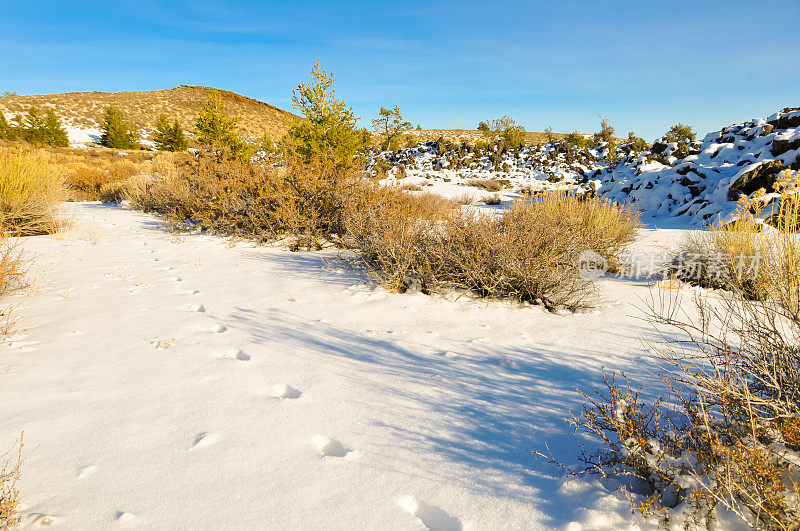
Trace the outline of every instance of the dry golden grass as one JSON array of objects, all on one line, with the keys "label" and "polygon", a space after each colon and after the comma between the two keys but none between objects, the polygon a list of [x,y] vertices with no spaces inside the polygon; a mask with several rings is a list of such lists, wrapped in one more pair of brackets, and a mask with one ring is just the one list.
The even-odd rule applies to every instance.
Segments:
[{"label": "dry golden grass", "polygon": [[575,234],[584,241],[584,249],[589,249],[599,254],[607,260],[612,271],[618,267],[617,258],[623,248],[634,241],[640,222],[640,214],[628,206],[597,197],[588,198],[563,191],[549,191],[545,192],[534,192],[529,196],[519,200],[520,208],[537,210],[539,215],[549,218],[552,224],[561,227],[570,234]]},{"label": "dry golden grass", "polygon": [[[762,209],[761,194],[741,200],[737,220],[716,226],[690,244],[702,263],[701,273],[703,281],[725,289],[711,296],[700,293],[695,300],[697,317],[680,310],[678,296],[662,292],[661,300],[652,302],[650,319],[656,324],[674,327],[681,335],[664,334],[665,343],[654,347],[668,398],[659,398],[651,405],[642,404],[637,389],[604,376],[607,390],[584,396],[583,412],[570,423],[601,440],[602,450],[584,456],[588,469],[600,473],[624,474],[642,482],[645,498],[632,498],[633,505],[646,515],[659,514],[665,527],[671,524],[668,510],[676,506],[701,528],[708,524],[716,506],[738,516],[744,525],[758,529],[797,529],[800,524],[800,358],[797,343],[800,332],[800,209],[798,176],[787,170],[774,186],[780,200],[772,205],[771,227],[763,225],[755,215]],[[722,276],[715,278],[711,274],[720,267]]]},{"label": "dry golden grass", "polygon": [[0,147],[0,233],[13,236],[28,236],[55,232],[63,223],[60,216],[61,204],[66,198],[65,170],[52,162],[48,153],[40,150],[33,150],[22,147]]},{"label": "dry golden grass", "polygon": [[[447,141],[457,144],[464,142],[473,145],[478,142],[486,140],[485,134],[477,130],[457,129],[428,129],[426,130],[411,130],[404,133],[412,142],[436,141],[440,137]],[[547,134],[543,132],[524,132],[525,145],[533,145],[547,142],[548,138]],[[382,138],[380,133],[372,132],[374,141],[377,145]],[[567,135],[558,133],[552,133],[553,139],[561,139]]]},{"label": "dry golden grass", "polygon": [[[0,529],[4,530],[14,528],[20,523],[19,506],[19,492],[16,486],[21,473],[20,468],[23,461],[22,452],[23,445],[22,434],[16,447],[16,458],[6,458],[0,467]],[[13,449],[2,456],[4,459]]]},{"label": "dry golden grass", "polygon": [[453,287],[469,290],[482,296],[501,297],[508,296],[541,304],[552,309],[563,307],[574,309],[590,305],[591,284],[580,278],[577,266],[580,253],[589,248],[610,258],[633,239],[639,218],[623,207],[595,199],[582,201],[575,197],[558,194],[515,203],[507,213],[498,217],[467,213],[456,208],[457,204],[451,201],[427,202],[427,208],[420,204],[422,196],[385,191],[368,195],[346,209],[347,234],[366,261],[382,274],[392,289],[403,292],[416,283],[423,292]]},{"label": "dry golden grass", "polygon": [[[31,146],[23,142],[0,143],[0,147],[14,148],[43,153],[53,165],[58,167],[65,176],[68,190],[66,201],[75,201],[112,200],[115,196],[111,190],[117,190],[132,177],[150,171],[151,162],[158,154],[145,151],[130,151],[123,154],[115,150],[95,148],[67,148],[47,146]],[[182,154],[170,154],[168,155],[178,157]]]},{"label": "dry golden grass", "polygon": [[504,188],[502,183],[495,179],[470,179],[465,183],[469,186],[475,187],[486,191],[493,192],[498,192]]},{"label": "dry golden grass", "polygon": [[[27,112],[31,106],[53,109],[65,125],[99,129],[106,106],[113,105],[122,111],[126,120],[143,129],[149,139],[159,115],[163,113],[170,119],[177,118],[185,131],[192,132],[203,104],[216,89],[198,86],[181,85],[172,89],[148,91],[136,91],[112,93],[106,92],[77,92],[43,95],[13,95],[0,97],[0,112],[19,114]],[[240,118],[239,125],[241,137],[259,142],[266,132],[274,139],[280,139],[286,131],[286,119],[295,115],[269,104],[228,91],[219,90],[229,113]]]}]

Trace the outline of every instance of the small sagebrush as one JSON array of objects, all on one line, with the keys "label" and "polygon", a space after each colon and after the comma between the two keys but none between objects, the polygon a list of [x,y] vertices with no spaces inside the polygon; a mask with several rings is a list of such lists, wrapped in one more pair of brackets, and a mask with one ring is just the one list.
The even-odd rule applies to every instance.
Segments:
[{"label": "small sagebrush", "polygon": [[66,199],[66,188],[63,168],[51,163],[48,153],[20,148],[0,148],[0,230],[4,234],[14,236],[25,236],[52,233],[62,225],[60,214],[61,203]]},{"label": "small sagebrush", "polygon": [[590,249],[610,257],[633,239],[639,218],[624,207],[594,199],[585,202],[568,195],[538,196],[532,200],[516,202],[503,216],[494,217],[457,210],[452,203],[448,207],[434,203],[435,208],[422,208],[413,197],[396,196],[385,191],[380,200],[369,200],[347,209],[347,233],[366,261],[384,276],[395,290],[403,291],[416,282],[424,292],[454,286],[483,296],[500,297],[508,296],[542,304],[551,309],[562,307],[573,309],[590,305],[591,284],[580,277],[577,266],[581,252]]}]

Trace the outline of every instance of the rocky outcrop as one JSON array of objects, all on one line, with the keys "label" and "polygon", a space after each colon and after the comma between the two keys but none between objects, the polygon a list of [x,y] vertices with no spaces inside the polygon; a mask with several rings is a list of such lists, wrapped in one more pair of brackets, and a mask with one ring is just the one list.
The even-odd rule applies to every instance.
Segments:
[{"label": "rocky outcrop", "polygon": [[746,170],[733,181],[729,188],[728,195],[728,200],[737,200],[739,196],[743,194],[748,195],[763,187],[767,191],[771,191],[778,173],[785,169],[782,162],[778,160],[764,162],[749,170]]}]

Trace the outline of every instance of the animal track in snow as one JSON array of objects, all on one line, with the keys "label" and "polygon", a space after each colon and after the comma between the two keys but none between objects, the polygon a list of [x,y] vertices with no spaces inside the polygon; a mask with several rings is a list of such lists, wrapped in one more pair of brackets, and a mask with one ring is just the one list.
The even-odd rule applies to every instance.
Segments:
[{"label": "animal track in snow", "polygon": [[77,475],[78,479],[85,479],[92,475],[97,471],[98,467],[94,465],[90,465],[79,468]]},{"label": "animal track in snow", "polygon": [[228,329],[227,328],[224,324],[218,323],[211,325],[209,329],[210,334],[211,333],[220,333],[224,332]]},{"label": "animal track in snow", "polygon": [[205,305],[197,303],[199,304],[193,304],[187,309],[191,312],[199,312],[201,313],[206,311]]},{"label": "animal track in snow", "polygon": [[198,434],[195,438],[194,442],[190,450],[193,450],[205,448],[215,444],[221,440],[221,436],[219,434],[211,432],[203,432]]},{"label": "animal track in snow", "polygon": [[49,527],[59,523],[61,519],[53,516],[41,513],[31,513],[22,521],[23,525],[27,525],[29,527]]},{"label": "animal track in snow", "polygon": [[283,383],[279,383],[272,386],[270,392],[270,396],[277,398],[281,398],[294,399],[298,398],[302,393],[298,390],[287,384]]},{"label": "animal track in snow", "polygon": [[248,361],[252,358],[250,355],[239,349],[229,349],[223,356],[224,358],[234,360],[244,361]]},{"label": "animal track in snow", "polygon": [[179,276],[170,276],[172,277],[168,277],[163,281],[170,282],[175,282],[184,280]]},{"label": "animal track in snow", "polygon": [[322,452],[324,456],[342,457],[346,456],[351,450],[345,447],[340,441],[324,435],[317,435],[312,438],[312,442],[317,446],[318,450]]},{"label": "animal track in snow", "polygon": [[459,519],[449,515],[445,511],[440,508],[420,501],[413,496],[402,496],[398,501],[398,505],[406,512],[420,519],[427,529],[434,531],[461,531],[463,527]]},{"label": "animal track in snow", "polygon": [[116,511],[114,517],[114,518],[118,525],[126,527],[131,527],[136,525],[137,521],[137,517],[132,513],[124,511]]},{"label": "animal track in snow", "polygon": [[199,294],[199,290],[195,289],[191,289],[184,292],[186,295],[190,295],[191,296]]}]

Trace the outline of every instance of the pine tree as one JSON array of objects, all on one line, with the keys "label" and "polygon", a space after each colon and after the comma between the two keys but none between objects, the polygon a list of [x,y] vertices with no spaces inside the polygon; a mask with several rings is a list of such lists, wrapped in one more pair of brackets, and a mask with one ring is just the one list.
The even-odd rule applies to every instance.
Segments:
[{"label": "pine tree", "polygon": [[10,125],[2,112],[0,112],[0,140],[12,140],[16,136],[14,131]]},{"label": "pine tree", "polygon": [[22,128],[22,136],[25,141],[32,143],[46,143],[46,118],[37,107],[32,106],[21,122]]},{"label": "pine tree", "polygon": [[187,150],[188,144],[184,132],[177,119],[170,126],[166,115],[160,115],[156,125],[156,131],[153,136],[157,149],[164,151],[170,151],[174,152]]},{"label": "pine tree", "polygon": [[203,106],[196,125],[197,140],[201,144],[209,147],[226,145],[233,139],[238,137],[236,127],[238,123],[238,119],[227,115],[224,102],[218,92],[214,92],[209,100],[207,100]]},{"label": "pine tree", "polygon": [[136,149],[139,147],[138,142],[139,135],[137,129],[124,121],[124,117],[121,111],[113,106],[106,107],[102,129],[101,144],[109,148],[122,149]]},{"label": "pine tree", "polygon": [[393,109],[388,109],[381,106],[378,118],[372,120],[373,127],[384,136],[383,149],[390,149],[395,150],[400,136],[404,131],[411,129],[412,125],[409,121],[404,121],[398,106]]},{"label": "pine tree", "polygon": [[219,92],[214,92],[209,100],[204,104],[196,125],[197,141],[215,153],[218,158],[226,158],[247,161],[250,157],[253,148],[239,138],[237,130],[238,118],[229,116],[226,111],[224,102]]},{"label": "pine tree", "polygon": [[311,71],[314,80],[309,84],[301,84],[294,90],[292,100],[293,108],[299,110],[307,120],[294,122],[285,136],[287,147],[305,161],[309,162],[315,160],[331,160],[338,164],[351,164],[356,156],[365,146],[365,130],[355,127],[358,118],[354,116],[352,108],[347,106],[344,100],[340,100],[335,97],[333,74],[325,71],[317,61]]},{"label": "pine tree", "polygon": [[62,127],[58,117],[52,109],[48,109],[45,118],[45,129],[44,133],[45,143],[55,146],[66,147],[70,144],[66,130]]}]

